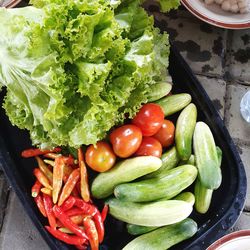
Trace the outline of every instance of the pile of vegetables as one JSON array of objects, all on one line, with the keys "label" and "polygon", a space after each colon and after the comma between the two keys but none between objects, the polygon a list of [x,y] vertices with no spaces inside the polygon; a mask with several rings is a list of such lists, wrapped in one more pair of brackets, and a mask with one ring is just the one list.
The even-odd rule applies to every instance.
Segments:
[{"label": "pile of vegetables", "polygon": [[[29,131],[32,143],[41,148],[23,151],[23,157],[35,157],[39,166],[33,170],[36,181],[32,189],[32,193],[39,210],[48,220],[47,230],[56,238],[79,249],[85,249],[89,243],[92,250],[97,249],[104,237],[104,221],[108,212],[117,219],[127,223],[127,229],[130,234],[141,235],[129,243],[124,249],[166,249],[194,235],[197,230],[197,223],[189,218],[194,206],[199,213],[206,213],[210,206],[213,191],[220,187],[222,179],[220,167],[222,155],[221,151],[215,144],[210,128],[203,122],[197,122],[197,110],[189,94],[170,94],[172,85],[168,83],[169,77],[167,72],[169,51],[168,35],[153,26],[153,20],[140,5],[145,1],[138,0],[31,0],[33,6],[17,9],[0,9],[1,34],[0,41],[0,88],[5,86],[6,94],[3,105],[12,124]],[[163,12],[179,6],[179,0],[157,0]],[[78,150],[78,157],[62,155],[60,146],[69,146]],[[89,190],[88,171],[86,165],[99,173],[94,179]],[[101,213],[92,201],[91,197],[104,200],[106,204]],[[169,116],[181,111],[176,123]],[[82,145],[89,145],[83,153]],[[194,194],[189,192],[193,187],[194,183]]]},{"label": "pile of vegetables", "polygon": [[[5,85],[7,90],[3,106],[12,124],[20,128],[29,130],[33,144],[43,148],[51,148],[55,146],[69,145],[77,149],[82,145],[94,144],[105,137],[106,133],[116,124],[122,123],[126,117],[132,118],[141,106],[148,101],[151,89],[158,82],[165,81],[168,77],[167,71],[169,51],[168,34],[160,34],[159,29],[153,26],[153,20],[140,5],[143,1],[137,0],[31,0],[32,6],[16,9],[10,9],[0,8],[1,35],[0,40],[0,88]],[[158,0],[164,12],[179,6],[179,0]]]},{"label": "pile of vegetables", "polygon": [[66,156],[61,154],[61,148],[56,148],[51,151],[43,151],[39,149],[27,149],[22,152],[22,156],[26,158],[35,157],[38,167],[32,170],[36,180],[31,190],[31,194],[41,214],[48,219],[48,225],[44,226],[51,235],[67,244],[75,246],[78,249],[87,249],[87,246],[90,244],[92,250],[98,250],[104,238],[104,224],[108,211],[108,207],[106,204],[101,213],[91,200],[88,182],[88,176],[82,149],[78,148],[78,160],[71,155]]},{"label": "pile of vegetables", "polygon": [[[213,191],[220,187],[222,180],[222,176],[220,167],[222,159],[222,150],[216,146],[212,133],[208,125],[201,121],[197,121],[197,108],[191,101],[191,96],[185,93],[181,94],[168,95],[152,103],[145,104],[130,122],[111,131],[109,138],[115,155],[121,158],[116,165],[96,176],[91,185],[91,194],[98,199],[104,199],[109,208],[109,213],[117,219],[127,223],[127,231],[133,235],[140,235],[122,249],[130,250],[135,249],[141,250],[146,249],[164,250],[194,235],[197,230],[197,223],[190,218],[194,205],[197,212],[203,214],[207,212],[211,203]],[[174,114],[180,111],[175,126],[170,114]],[[103,161],[107,161],[108,157],[103,157]],[[88,149],[86,156],[88,158]]]}]

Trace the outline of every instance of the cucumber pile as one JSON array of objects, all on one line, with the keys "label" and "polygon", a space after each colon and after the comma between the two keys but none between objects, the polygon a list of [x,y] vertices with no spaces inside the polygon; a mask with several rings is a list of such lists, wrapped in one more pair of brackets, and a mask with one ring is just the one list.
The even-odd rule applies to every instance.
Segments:
[{"label": "cucumber pile", "polygon": [[[91,187],[91,191],[93,196],[98,199],[108,198],[104,201],[109,205],[109,213],[117,219],[127,223],[127,229],[128,233],[137,237],[125,246],[122,250],[162,250],[167,249],[180,242],[191,237],[197,232],[198,228],[196,223],[193,219],[188,218],[192,212],[194,207],[197,212],[203,214],[207,212],[211,203],[213,191],[220,187],[222,180],[221,166],[222,158],[222,151],[215,143],[213,135],[208,125],[201,121],[197,121],[197,108],[195,104],[191,103],[192,99],[190,95],[185,93],[169,95],[158,100],[154,100],[160,95],[157,93],[156,97],[152,96],[152,100],[163,109],[165,117],[180,112],[176,122],[175,137],[175,143],[164,152],[160,158],[152,156],[140,156],[124,159],[117,163],[115,167],[104,173],[100,173],[94,180]],[[169,84],[164,87],[169,88]]]}]

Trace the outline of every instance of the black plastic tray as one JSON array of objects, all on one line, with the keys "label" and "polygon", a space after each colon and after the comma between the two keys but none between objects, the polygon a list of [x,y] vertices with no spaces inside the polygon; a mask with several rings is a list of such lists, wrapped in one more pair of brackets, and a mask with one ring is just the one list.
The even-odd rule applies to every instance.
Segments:
[{"label": "black plastic tray", "polygon": [[[183,249],[201,250],[205,249],[214,241],[225,234],[227,229],[231,228],[239,216],[243,208],[246,194],[246,177],[244,168],[235,146],[223,122],[205,91],[200,84],[186,63],[176,49],[172,46],[170,58],[170,64],[169,71],[173,78],[174,85],[173,92],[176,93],[186,92],[191,94],[194,102],[198,108],[198,119],[207,123],[211,128],[218,146],[220,146],[223,152],[222,170],[223,176],[223,181],[221,186],[214,194],[211,207],[206,215],[199,215],[193,211],[191,216],[197,221],[199,228],[198,232],[193,238],[182,243],[171,249]],[[28,133],[12,126],[9,122],[2,108],[0,111],[0,162],[9,182],[19,198],[29,216],[51,249],[72,249],[49,235],[45,230],[43,226],[46,222],[37,209],[30,194],[31,187],[34,182],[32,171],[35,165],[35,161],[20,158],[20,151],[31,146]],[[106,223],[106,237],[103,245],[100,249],[120,250],[132,237],[127,234],[123,223],[119,222],[109,216]],[[4,93],[1,93],[0,102],[2,102]]]}]

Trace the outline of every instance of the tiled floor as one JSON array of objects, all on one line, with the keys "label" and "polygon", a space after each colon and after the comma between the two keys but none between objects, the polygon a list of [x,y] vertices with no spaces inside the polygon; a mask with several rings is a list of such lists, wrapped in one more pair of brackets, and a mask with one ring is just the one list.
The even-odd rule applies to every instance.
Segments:
[{"label": "tiled floor", "polygon": [[[173,12],[167,16],[155,13],[156,8],[152,7],[149,10],[156,15],[157,22],[162,24],[170,34],[171,38],[191,67],[206,90],[211,99],[223,118],[230,133],[237,145],[245,167],[250,182],[250,124],[248,124],[241,118],[239,107],[240,101],[244,93],[250,89],[250,30],[230,31],[210,26],[198,20],[183,9]],[[3,216],[4,216],[4,221],[0,238],[0,249],[7,250],[17,249],[20,250],[31,250],[36,249],[43,250],[47,250],[48,248],[31,223],[13,192],[11,192],[8,201],[7,210],[3,202],[7,197],[7,188],[0,170],[0,208],[0,229]],[[250,188],[248,188],[248,192],[245,209],[239,220],[232,230],[250,229]]]}]

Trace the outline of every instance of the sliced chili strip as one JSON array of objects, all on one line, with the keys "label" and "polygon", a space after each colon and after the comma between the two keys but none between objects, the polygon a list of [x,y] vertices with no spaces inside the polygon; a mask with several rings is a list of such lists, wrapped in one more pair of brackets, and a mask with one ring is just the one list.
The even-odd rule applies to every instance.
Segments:
[{"label": "sliced chili strip", "polygon": [[52,173],[46,164],[40,157],[36,156],[35,158],[36,158],[38,165],[40,169],[46,176],[52,185],[53,178],[53,174]]},{"label": "sliced chili strip", "polygon": [[64,164],[64,163],[61,157],[59,157],[55,159],[55,165],[53,171],[53,190],[52,195],[53,199],[53,203],[56,204],[58,200],[59,194],[61,190],[63,182]]},{"label": "sliced chili strip", "polygon": [[31,191],[32,197],[35,197],[33,198],[37,197],[40,192],[40,191],[42,187],[42,185],[37,179],[34,185],[33,184]]},{"label": "sliced chili strip", "polygon": [[74,188],[80,177],[80,172],[79,168],[77,169],[75,169],[70,175],[62,190],[59,200],[58,205],[61,206],[66,199],[70,196],[72,191]]},{"label": "sliced chili strip", "polygon": [[36,203],[39,210],[44,217],[47,217],[45,208],[43,200],[41,195],[40,194],[38,195],[34,198],[35,202]]},{"label": "sliced chili strip", "polygon": [[45,226],[45,227],[49,233],[53,235],[56,238],[68,244],[73,245],[82,245],[86,243],[87,242],[86,238],[81,238],[83,237],[69,235],[58,230],[52,228],[48,226]]},{"label": "sliced chili strip", "polygon": [[60,150],[62,149],[57,147],[52,150],[43,150],[36,148],[27,149],[22,151],[21,156],[25,158],[35,157],[36,156],[43,155],[49,153],[56,153],[62,151]]},{"label": "sliced chili strip", "polygon": [[91,248],[91,250],[98,250],[99,248],[99,243],[98,234],[94,221],[89,217],[85,217],[83,221],[84,226],[87,236],[88,236]]},{"label": "sliced chili strip", "polygon": [[81,179],[80,180],[81,195],[84,201],[89,202],[90,198],[90,195],[88,181],[87,169],[84,160],[83,152],[81,148],[79,148],[78,151],[78,158],[80,170]]},{"label": "sliced chili strip", "polygon": [[57,225],[55,216],[53,212],[53,204],[51,196],[47,195],[48,194],[43,194],[43,200],[46,213],[47,216],[49,221],[49,226],[50,224],[51,228],[56,228],[56,224]]},{"label": "sliced chili strip", "polygon": [[45,175],[39,168],[35,168],[33,171],[33,173],[38,180],[43,186],[47,188],[52,189],[52,188],[48,179]]},{"label": "sliced chili strip", "polygon": [[[88,239],[87,235],[85,233],[79,226],[72,222],[70,218],[63,211],[58,205],[56,205],[53,207],[53,211],[58,220],[60,220],[63,225],[78,236],[83,238]],[[76,243],[75,243],[75,244],[79,245]]]},{"label": "sliced chili strip", "polygon": [[106,204],[105,204],[101,213],[101,217],[103,222],[104,222],[107,216],[109,210],[109,206]]}]

